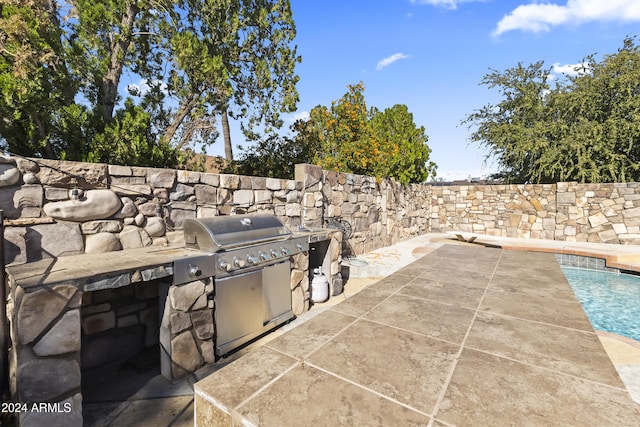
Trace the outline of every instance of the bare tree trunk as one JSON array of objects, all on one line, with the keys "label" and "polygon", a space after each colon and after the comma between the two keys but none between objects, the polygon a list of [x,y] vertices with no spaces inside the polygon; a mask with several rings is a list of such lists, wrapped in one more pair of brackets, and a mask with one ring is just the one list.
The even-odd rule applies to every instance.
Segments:
[{"label": "bare tree trunk", "polygon": [[[176,113],[173,117],[171,122],[164,132],[163,139],[169,143],[173,138],[178,129],[183,122],[187,115],[192,111],[196,104],[196,96],[192,93],[188,98],[184,98],[181,102],[179,107]],[[184,140],[182,143],[177,146],[180,150],[184,144]]]},{"label": "bare tree trunk", "polygon": [[229,125],[228,115],[226,110],[223,110],[221,114],[223,135],[224,141],[225,154],[225,158],[228,162],[233,160],[233,155]]},{"label": "bare tree trunk", "polygon": [[121,27],[119,37],[111,33],[110,50],[110,58],[108,67],[102,81],[100,106],[103,122],[105,124],[111,121],[118,93],[118,85],[122,72],[124,59],[127,53],[131,43],[133,35],[133,30],[136,17],[140,10],[135,1],[132,0],[127,2],[120,24]]}]

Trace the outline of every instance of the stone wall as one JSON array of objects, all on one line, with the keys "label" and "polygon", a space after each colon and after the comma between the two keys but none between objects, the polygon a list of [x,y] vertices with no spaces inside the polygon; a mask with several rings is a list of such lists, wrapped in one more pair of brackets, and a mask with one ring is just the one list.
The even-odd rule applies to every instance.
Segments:
[{"label": "stone wall", "polygon": [[[181,229],[184,219],[238,213],[264,212],[277,215],[294,231],[301,224],[311,228],[330,227],[336,218],[349,221],[353,233],[341,243],[345,255],[357,255],[432,231],[459,231],[508,237],[615,243],[640,243],[640,189],[637,183],[611,184],[580,184],[572,182],[555,184],[438,186],[434,185],[402,185],[392,180],[377,180],[371,177],[327,171],[312,165],[297,165],[295,180],[85,163],[0,157],[0,206],[7,218],[18,223],[6,229],[6,250],[8,263],[22,263],[40,259],[82,253],[95,253],[167,243],[172,231]],[[62,232],[66,239],[58,239]]]},{"label": "stone wall", "polygon": [[81,365],[83,382],[99,382],[116,373],[121,364],[147,349],[157,350],[159,322],[158,290],[165,281],[139,282],[132,285],[92,292],[82,293],[81,322],[82,335],[81,342]]},{"label": "stone wall", "polygon": [[[87,253],[100,253],[123,249],[167,244],[167,231],[181,229],[186,218],[258,212],[276,214],[288,227],[295,228],[300,222],[301,183],[290,180],[172,170],[85,163],[0,157],[0,209],[4,210],[7,220],[20,220],[6,231],[7,264],[24,263],[44,258]],[[66,239],[58,238],[63,233]]]},{"label": "stone wall", "polygon": [[584,184],[566,182],[557,184],[433,186],[431,190],[430,226],[432,231],[458,231],[504,237],[543,239],[577,242],[628,244],[640,244],[640,183]]},{"label": "stone wall", "polygon": [[405,186],[393,180],[377,180],[373,177],[322,170],[319,166],[305,165],[296,165],[296,180],[303,182],[302,219],[305,226],[313,228],[330,225],[333,219],[343,219],[350,223],[353,235],[343,241],[342,249],[345,255],[358,255],[408,239],[428,232],[428,228],[431,186],[413,184]]},{"label": "stone wall", "polygon": [[66,279],[48,286],[40,286],[37,281],[22,285],[15,282],[15,278],[9,276],[10,299],[6,310],[10,318],[11,344],[10,353],[10,385],[12,397],[17,401],[28,404],[47,402],[66,409],[57,413],[41,412],[19,413],[20,425],[29,426],[53,425],[82,426],[82,399],[81,386],[86,374],[95,379],[114,370],[107,365],[120,362],[141,349],[154,346],[158,340],[159,309],[158,304],[158,289],[171,281],[170,264],[152,268],[123,272],[109,279],[99,276],[76,280]]}]

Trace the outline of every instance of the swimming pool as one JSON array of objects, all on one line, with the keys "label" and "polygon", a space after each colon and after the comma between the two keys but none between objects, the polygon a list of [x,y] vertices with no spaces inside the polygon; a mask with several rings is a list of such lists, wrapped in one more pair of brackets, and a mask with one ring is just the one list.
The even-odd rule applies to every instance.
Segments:
[{"label": "swimming pool", "polygon": [[565,266],[561,267],[567,279],[581,303],[587,316],[595,329],[614,333],[640,341],[640,276],[621,274],[603,271],[582,269]]}]

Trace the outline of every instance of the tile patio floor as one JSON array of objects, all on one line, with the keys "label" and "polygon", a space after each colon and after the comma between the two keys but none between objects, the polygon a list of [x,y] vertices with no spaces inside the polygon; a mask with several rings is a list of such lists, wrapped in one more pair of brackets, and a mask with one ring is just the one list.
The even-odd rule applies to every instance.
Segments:
[{"label": "tile patio floor", "polygon": [[285,426],[304,425],[466,426],[529,425],[625,426],[640,425],[640,415],[552,254],[447,244],[285,333],[195,384],[195,421],[198,426],[231,425]]}]

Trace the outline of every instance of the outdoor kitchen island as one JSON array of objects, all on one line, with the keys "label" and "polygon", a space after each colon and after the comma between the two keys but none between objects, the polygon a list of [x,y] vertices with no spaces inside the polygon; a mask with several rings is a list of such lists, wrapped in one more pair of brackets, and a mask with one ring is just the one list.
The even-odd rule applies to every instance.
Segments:
[{"label": "outdoor kitchen island", "polygon": [[[64,409],[58,412],[29,412],[19,414],[21,426],[61,425],[82,426],[82,386],[87,377],[103,378],[118,370],[115,366],[131,350],[158,349],[161,364],[170,368],[162,373],[171,381],[180,380],[205,365],[215,363],[218,358],[214,351],[213,281],[203,278],[201,285],[176,284],[174,278],[176,264],[203,253],[187,247],[178,239],[169,246],[155,246],[98,254],[87,254],[45,259],[35,262],[7,267],[10,298],[8,310],[13,344],[10,350],[10,385],[13,401],[30,405],[44,403]],[[326,241],[335,247],[341,240],[340,233],[334,230],[318,230],[313,232],[295,233],[293,237],[306,241],[305,251],[290,257],[291,271],[290,284],[292,300],[292,314],[297,315],[309,309],[309,248]],[[327,259],[325,265],[329,266],[335,261]],[[330,257],[336,251],[327,251],[326,256]]]}]

